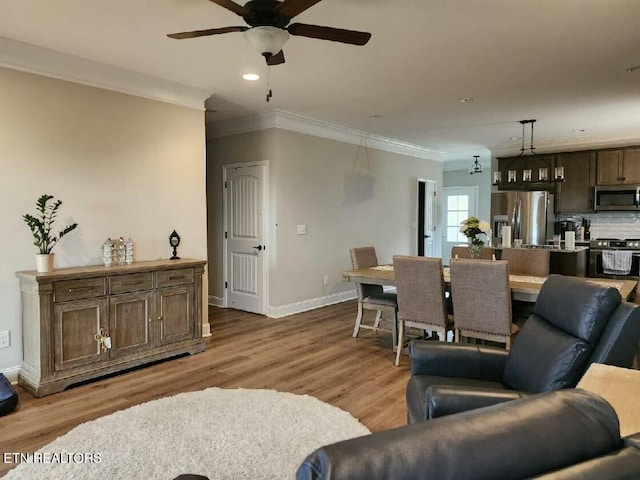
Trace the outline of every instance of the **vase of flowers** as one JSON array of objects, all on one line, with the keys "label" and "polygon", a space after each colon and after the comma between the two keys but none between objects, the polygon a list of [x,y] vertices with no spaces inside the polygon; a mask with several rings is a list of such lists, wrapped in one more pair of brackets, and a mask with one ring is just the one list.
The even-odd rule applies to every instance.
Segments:
[{"label": "vase of flowers", "polygon": [[488,237],[488,233],[490,229],[489,223],[485,221],[480,221],[476,216],[471,216],[461,222],[460,232],[464,234],[469,239],[470,257],[473,258],[480,258],[481,256],[485,241]]}]

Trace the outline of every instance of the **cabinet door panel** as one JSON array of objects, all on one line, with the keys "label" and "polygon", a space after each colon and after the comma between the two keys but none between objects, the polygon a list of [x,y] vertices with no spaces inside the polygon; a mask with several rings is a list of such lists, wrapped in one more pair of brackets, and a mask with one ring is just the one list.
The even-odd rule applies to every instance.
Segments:
[{"label": "cabinet door panel", "polygon": [[95,335],[102,329],[107,332],[107,302],[106,298],[77,301],[54,305],[54,369],[58,371],[99,362],[105,362],[109,359],[108,351],[103,351],[100,343],[95,339]]},{"label": "cabinet door panel", "polygon": [[157,293],[158,323],[157,344],[162,345],[182,340],[190,339],[194,338],[194,325],[193,302],[194,288],[190,285],[174,287],[159,289]]},{"label": "cabinet door panel", "polygon": [[609,185],[621,183],[621,176],[620,167],[622,163],[623,154],[623,150],[606,150],[597,152],[597,185]]},{"label": "cabinet door panel", "polygon": [[631,184],[640,184],[640,148],[630,148],[624,151],[623,178],[625,178],[624,183]]},{"label": "cabinet door panel", "polygon": [[586,212],[593,211],[593,188],[595,185],[595,160],[596,156],[595,152],[584,151],[586,152],[579,152],[560,154],[556,155],[557,165],[564,167],[565,181],[558,184],[557,190],[556,207],[556,213],[575,212]]},{"label": "cabinet door panel", "polygon": [[152,346],[152,313],[153,291],[122,295],[110,298],[110,327],[112,331],[112,341],[111,358],[146,350]]}]

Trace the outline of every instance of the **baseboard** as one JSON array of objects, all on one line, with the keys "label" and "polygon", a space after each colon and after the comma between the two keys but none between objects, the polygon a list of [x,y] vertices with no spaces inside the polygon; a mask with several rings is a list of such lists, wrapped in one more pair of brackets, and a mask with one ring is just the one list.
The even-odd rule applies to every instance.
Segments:
[{"label": "baseboard", "polygon": [[356,290],[350,290],[339,293],[316,298],[294,303],[276,307],[270,306],[267,309],[266,315],[271,318],[279,318],[294,314],[303,312],[346,301],[351,300],[356,298]]},{"label": "baseboard", "polygon": [[15,384],[17,383],[18,377],[18,371],[19,373],[21,367],[19,366],[14,366],[16,367],[11,367],[0,370],[0,373],[4,374],[9,381],[10,383]]},{"label": "baseboard", "polygon": [[208,304],[212,306],[220,307],[224,307],[223,298],[214,296],[212,295],[208,295]]}]

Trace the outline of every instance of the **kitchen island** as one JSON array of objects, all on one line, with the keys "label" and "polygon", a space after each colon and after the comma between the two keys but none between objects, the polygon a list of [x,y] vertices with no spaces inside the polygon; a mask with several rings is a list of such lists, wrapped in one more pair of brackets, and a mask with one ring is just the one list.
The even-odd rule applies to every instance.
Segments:
[{"label": "kitchen island", "polygon": [[[589,248],[585,246],[576,246],[573,250],[564,248],[564,246],[559,247],[551,245],[525,245],[513,248],[541,249],[550,250],[550,274],[558,274],[570,276],[576,276],[583,277],[587,276],[588,268],[588,256]],[[501,259],[502,248],[496,248],[496,259]]]}]

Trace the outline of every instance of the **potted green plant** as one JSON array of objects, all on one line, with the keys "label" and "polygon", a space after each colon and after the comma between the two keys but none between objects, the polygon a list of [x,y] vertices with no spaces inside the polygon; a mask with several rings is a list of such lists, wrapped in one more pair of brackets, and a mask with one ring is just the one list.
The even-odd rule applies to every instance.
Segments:
[{"label": "potted green plant", "polygon": [[76,228],[78,224],[74,223],[63,228],[57,235],[52,231],[52,227],[57,215],[58,210],[62,203],[62,200],[57,200],[50,204],[49,202],[54,199],[54,195],[44,194],[38,198],[36,203],[37,211],[37,215],[24,214],[23,218],[29,227],[34,237],[34,244],[39,250],[39,254],[36,255],[37,269],[38,272],[49,272],[53,270],[53,255],[51,251],[53,248],[62,237]]}]

